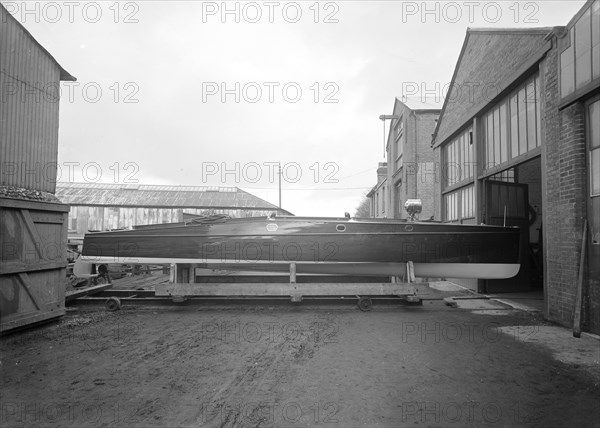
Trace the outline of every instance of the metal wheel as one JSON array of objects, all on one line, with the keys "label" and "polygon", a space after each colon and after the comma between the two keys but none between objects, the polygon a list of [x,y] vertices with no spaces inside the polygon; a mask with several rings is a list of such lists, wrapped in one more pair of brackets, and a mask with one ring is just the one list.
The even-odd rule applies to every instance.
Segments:
[{"label": "metal wheel", "polygon": [[111,297],[106,301],[105,306],[108,311],[115,311],[121,309],[121,304],[120,300],[116,297]]},{"label": "metal wheel", "polygon": [[361,311],[370,311],[372,307],[372,302],[370,298],[368,297],[359,297],[358,302],[358,306]]}]

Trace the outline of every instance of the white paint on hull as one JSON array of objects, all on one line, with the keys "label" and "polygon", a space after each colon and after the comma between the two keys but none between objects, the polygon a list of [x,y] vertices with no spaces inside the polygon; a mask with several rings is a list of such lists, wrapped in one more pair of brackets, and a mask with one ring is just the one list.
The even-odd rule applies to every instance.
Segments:
[{"label": "white paint on hull", "polygon": [[[414,272],[416,277],[423,277],[491,279],[501,279],[514,277],[520,269],[520,264],[495,263],[414,263]],[[85,262],[99,264],[113,263],[128,264],[207,264],[216,267],[221,266],[225,269],[238,269],[271,272],[285,272],[289,270],[289,262],[258,262],[240,260],[223,262],[222,260],[170,258],[140,258],[81,256],[77,263]],[[323,262],[295,262],[299,273],[350,275],[402,276],[406,268],[406,263],[397,263]]]}]

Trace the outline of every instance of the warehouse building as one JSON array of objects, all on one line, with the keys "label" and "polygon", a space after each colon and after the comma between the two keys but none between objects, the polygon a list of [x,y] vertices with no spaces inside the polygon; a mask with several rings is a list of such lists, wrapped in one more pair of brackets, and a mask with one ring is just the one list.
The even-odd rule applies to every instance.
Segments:
[{"label": "warehouse building", "polygon": [[29,32],[0,4],[0,188],[0,332],[59,317],[65,313],[64,300],[66,268],[67,206],[59,203],[55,196],[58,145],[60,81],[71,81],[75,80]]},{"label": "warehouse building", "polygon": [[64,203],[70,205],[69,222],[69,238],[81,237],[88,231],[94,231],[128,228],[134,225],[158,224],[183,221],[188,216],[226,214],[234,218],[258,216],[266,216],[274,213],[278,215],[292,215],[291,213],[236,187],[181,186],[161,185],[82,183],[72,183],[58,182],[57,187],[57,197]]},{"label": "warehouse building", "polygon": [[[517,277],[507,280],[455,280],[479,292],[526,291],[538,287],[543,287],[546,318],[568,326],[572,325],[583,244],[588,254],[583,274],[584,324],[589,331],[600,332],[599,232],[600,224],[600,105],[599,101],[600,75],[600,0],[587,2],[566,27],[526,29],[468,29],[434,136],[433,145],[438,163],[436,192],[439,202],[435,216],[449,222],[500,224],[522,226],[521,271]],[[585,220],[589,222],[588,232],[582,241]]]}]

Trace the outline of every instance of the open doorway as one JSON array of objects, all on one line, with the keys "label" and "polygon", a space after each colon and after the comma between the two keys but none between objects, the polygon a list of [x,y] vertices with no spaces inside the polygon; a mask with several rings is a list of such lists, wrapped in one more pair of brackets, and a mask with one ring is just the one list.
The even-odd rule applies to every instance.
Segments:
[{"label": "open doorway", "polygon": [[521,227],[521,235],[520,258],[521,268],[518,275],[514,278],[499,280],[485,280],[484,291],[490,293],[530,291],[543,288],[542,235],[542,221],[543,215],[541,180],[541,158],[537,156],[488,178],[484,183],[485,201],[485,220],[487,224],[513,226]]}]

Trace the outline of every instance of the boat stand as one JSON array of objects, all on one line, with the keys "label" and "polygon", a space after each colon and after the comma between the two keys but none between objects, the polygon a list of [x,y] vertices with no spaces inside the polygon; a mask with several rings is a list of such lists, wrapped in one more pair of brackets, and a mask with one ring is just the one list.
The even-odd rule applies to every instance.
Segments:
[{"label": "boat stand", "polygon": [[292,262],[289,265],[289,282],[265,283],[236,282],[196,283],[196,269],[201,268],[195,264],[177,264],[171,265],[170,283],[155,285],[155,296],[169,297],[175,302],[181,302],[194,297],[290,297],[292,302],[301,302],[304,297],[327,297],[354,298],[358,299],[358,307],[364,311],[370,310],[372,305],[371,297],[397,297],[414,304],[421,304],[421,297],[428,292],[428,283],[415,283],[414,270],[412,262],[407,263],[404,277],[392,277],[390,282],[364,282],[360,283],[340,282],[316,282],[298,283],[296,275],[296,263]]}]

